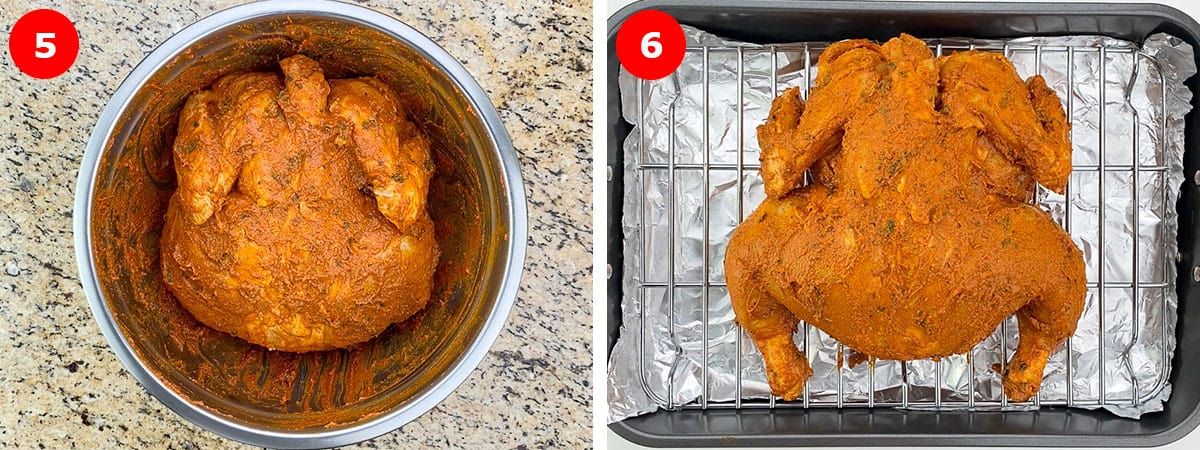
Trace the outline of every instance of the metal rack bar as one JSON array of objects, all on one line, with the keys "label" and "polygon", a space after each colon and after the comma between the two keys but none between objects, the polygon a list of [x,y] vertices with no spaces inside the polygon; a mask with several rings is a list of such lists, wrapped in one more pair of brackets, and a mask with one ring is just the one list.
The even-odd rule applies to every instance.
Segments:
[{"label": "metal rack bar", "polygon": [[[1098,356],[1099,372],[1098,376],[1099,384],[1099,403],[1106,404],[1105,381],[1105,362],[1106,358],[1104,341],[1105,329],[1105,320],[1104,296],[1106,288],[1104,282],[1105,262],[1104,215],[1105,206],[1098,201],[1098,227],[1097,240],[1100,256],[1097,265],[1097,281],[1099,286],[1097,290],[1098,324],[1099,358]],[[1105,197],[1103,168],[1106,162],[1105,152],[1106,132],[1105,110],[1106,106],[1106,88],[1104,80],[1107,54],[1104,47],[1100,48],[1098,76],[1099,87],[1098,98],[1099,98],[1098,121],[1099,134],[1097,156],[1101,172],[1098,176],[1098,200]]]},{"label": "metal rack bar", "polygon": [[838,390],[837,397],[837,407],[842,408],[845,402],[844,381],[844,368],[846,364],[847,356],[845,352],[845,348],[843,344],[839,343],[837,345],[838,362],[837,365],[838,378],[837,389]]},{"label": "metal rack bar", "polygon": [[[729,402],[711,402],[708,409],[797,409],[820,408],[837,408],[836,401],[814,400],[808,408],[797,402],[781,402],[772,408],[766,400],[747,399],[742,402],[742,406],[738,407]],[[957,401],[945,400],[941,406],[940,411],[968,410],[985,411],[1022,410],[1033,410],[1037,408],[1030,402],[1004,405],[999,401],[978,401],[972,406],[965,401]],[[849,409],[894,408],[905,408],[915,410],[939,410],[931,403],[911,401],[907,406],[902,402],[890,401],[888,402],[876,402],[872,405],[865,402],[847,402],[840,408]],[[698,403],[692,403],[680,407],[679,409],[692,410],[698,410],[702,409]],[[1101,405],[1095,401],[1076,403],[1080,406],[1096,407]],[[1066,406],[1063,402],[1046,401],[1045,406]]]},{"label": "metal rack bar", "polygon": [[[1162,282],[1142,282],[1139,286],[1144,289],[1157,288],[1164,288],[1171,287],[1170,283]],[[1127,282],[1114,282],[1110,281],[1104,286],[1114,289],[1127,289],[1132,288],[1133,284],[1131,281]],[[699,281],[676,281],[673,286],[680,287],[699,287],[706,286],[703,282]],[[646,282],[641,284],[644,287],[666,287],[669,285],[665,282]],[[727,287],[726,283],[711,282],[707,286],[712,287]],[[1085,286],[1090,289],[1099,288],[1098,282],[1087,282]]]},{"label": "metal rack bar", "polygon": [[869,392],[867,393],[868,407],[875,407],[875,396],[876,392],[875,373],[875,365],[876,361],[873,357],[869,357],[867,361],[869,365],[868,369],[869,387]]},{"label": "metal rack bar", "polygon": [[[1000,377],[1007,372],[1007,366],[1009,357],[1008,352],[1007,340],[1009,317],[1005,317],[1000,324],[1000,345],[1001,351],[1000,366],[1001,366]],[[1005,43],[1003,47],[1003,54],[1005,58],[1011,58],[1010,45]],[[1001,390],[1001,402],[1002,406],[1007,406],[1008,402],[1008,396]],[[971,50],[975,50],[975,45],[971,43]]]},{"label": "metal rack bar", "polygon": [[[1073,46],[1047,46],[1039,44],[977,44],[973,43],[968,45],[954,44],[941,44],[945,50],[965,50],[1000,51],[1006,46],[1013,52],[1035,52],[1040,45],[1044,52],[1059,53],[1065,53],[1073,49],[1085,53],[1097,53],[1101,47]],[[685,52],[694,53],[702,52],[707,47],[710,52],[735,52],[740,49],[761,50],[763,45],[743,43],[744,44],[715,47],[709,47],[701,45],[685,46]],[[785,52],[801,52],[805,46],[810,44],[799,43],[797,44],[772,44],[771,46]],[[1125,47],[1105,47],[1108,54],[1126,54],[1139,53],[1140,49]],[[817,46],[817,49],[823,49],[823,46]]]},{"label": "metal rack bar", "polygon": [[[771,74],[772,98],[777,97],[779,92],[778,85],[778,72],[779,68],[778,61],[778,51],[776,47],[772,45],[771,50],[772,67]],[[774,408],[776,400],[776,396],[772,393],[770,396],[770,406]],[[805,392],[805,403],[807,407],[807,385],[806,383]]]},{"label": "metal rack bar", "polygon": [[[703,321],[701,325],[702,343],[701,402],[707,409],[709,398],[709,305],[710,301],[709,286],[710,261],[709,248],[709,223],[710,219],[708,194],[710,187],[710,171],[706,170],[703,173],[703,187],[705,195],[702,199],[702,225],[703,231],[702,254],[703,262],[702,267],[705,286],[701,288]],[[704,132],[703,137],[704,154],[702,158],[704,165],[708,166],[711,151],[709,125],[709,106],[710,102],[709,89],[709,72],[710,64],[708,46],[703,52],[702,73],[703,82],[702,93],[704,114],[702,124]]]},{"label": "metal rack bar", "polygon": [[[806,102],[809,99],[812,87],[811,84],[813,79],[811,62],[812,56],[810,46],[806,43],[804,46],[804,68],[805,80],[803,94],[803,98]],[[803,340],[804,356],[807,360],[812,354],[809,343],[810,327],[807,321],[802,323],[803,333]],[[806,408],[810,406],[812,394],[809,383],[805,383],[803,390],[803,403]],[[840,385],[841,379],[839,370],[839,399],[841,398]],[[807,172],[806,170],[805,180],[807,180]]]},{"label": "metal rack bar", "polygon": [[[1139,190],[1140,180],[1138,168],[1141,157],[1139,150],[1140,141],[1139,134],[1140,121],[1136,107],[1130,109],[1133,117],[1132,162],[1134,168],[1132,176],[1132,202],[1133,226],[1132,245],[1133,259],[1132,282],[1132,329],[1130,341],[1124,353],[1125,365],[1130,377],[1131,385],[1131,404],[1137,405],[1140,397],[1138,381],[1129,356],[1129,351],[1138,340],[1140,325],[1139,317],[1140,289],[1139,257],[1140,213],[1140,201]],[[1131,85],[1137,78],[1140,61],[1140,54],[1134,53],[1133,73],[1130,78]],[[1130,101],[1128,94],[1131,89],[1126,89],[1126,102]]]},{"label": "metal rack bar", "polygon": [[[942,386],[943,380],[942,371],[943,369],[942,358],[935,359],[935,387],[934,391],[935,399],[935,407],[940,408],[942,404]],[[940,42],[935,49],[935,57],[942,57],[943,46]]]},{"label": "metal rack bar", "polygon": [[[707,409],[779,407],[898,407],[923,409],[1036,408],[1042,405],[1097,406],[1125,401],[1110,397],[1105,379],[1106,353],[1104,338],[1106,317],[1104,306],[1107,289],[1129,289],[1133,296],[1132,314],[1134,319],[1130,346],[1143,339],[1139,317],[1143,313],[1139,302],[1144,291],[1171,287],[1170,280],[1153,278],[1143,282],[1141,251],[1144,247],[1140,241],[1141,185],[1143,174],[1158,176],[1160,185],[1169,166],[1154,160],[1143,165],[1141,155],[1139,110],[1133,109],[1134,139],[1131,146],[1136,157],[1128,164],[1116,164],[1108,162],[1105,151],[1109,143],[1105,136],[1107,91],[1104,76],[1110,55],[1133,54],[1135,79],[1143,59],[1157,64],[1153,57],[1128,48],[1022,45],[954,46],[937,43],[935,52],[940,56],[947,49],[975,49],[999,51],[1010,57],[1015,52],[1032,52],[1036,73],[1041,74],[1044,52],[1065,54],[1067,61],[1066,84],[1074,87],[1075,53],[1081,52],[1099,55],[1099,141],[1096,164],[1073,165],[1074,172],[1096,174],[1098,180],[1097,193],[1101,199],[1105,196],[1106,175],[1113,173],[1129,173],[1132,180],[1133,268],[1133,278],[1129,282],[1108,280],[1106,274],[1104,218],[1106,214],[1102,203],[1098,211],[1097,241],[1100,249],[1096,281],[1087,283],[1088,289],[1096,291],[1095,306],[1099,309],[1100,387],[1098,398],[1076,400],[1074,389],[1075,384],[1073,339],[1068,339],[1066,346],[1066,398],[1050,400],[1038,395],[1029,403],[1011,404],[1004,394],[997,401],[977,399],[978,385],[976,374],[974,349],[965,355],[970,372],[965,399],[957,400],[944,396],[946,373],[942,359],[935,362],[934,398],[913,400],[913,384],[909,363],[901,362],[901,401],[882,401],[876,398],[879,388],[891,388],[896,386],[876,386],[876,361],[870,360],[867,375],[870,391],[865,399],[847,397],[845,365],[849,359],[846,347],[839,342],[836,347],[839,357],[836,398],[831,388],[817,392],[805,386],[801,402],[780,402],[774,395],[762,400],[744,399],[744,330],[739,329],[736,338],[736,398],[729,402],[713,400],[710,366],[713,360],[710,334],[712,289],[728,287],[724,282],[715,282],[712,278],[713,263],[710,245],[713,215],[707,194],[712,187],[712,171],[736,170],[737,210],[739,221],[746,215],[746,172],[758,169],[760,165],[745,161],[746,63],[747,51],[762,52],[769,50],[773,69],[770,82],[774,95],[779,93],[779,53],[803,54],[802,98],[807,99],[812,88],[813,56],[824,47],[816,45],[739,46],[730,48],[688,47],[703,57],[702,90],[704,115],[702,120],[704,153],[701,163],[678,162],[676,119],[676,106],[673,102],[668,113],[667,162],[639,163],[643,195],[650,190],[650,178],[655,171],[666,171],[668,192],[665,210],[668,219],[667,238],[671,249],[666,256],[669,276],[665,281],[649,281],[649,265],[643,266],[641,282],[638,291],[643,306],[640,310],[642,323],[646,324],[646,304],[650,301],[651,289],[665,289],[670,318],[669,329],[671,344],[676,352],[667,381],[667,397],[663,403],[669,410],[676,407],[676,370],[684,354],[676,333],[679,304],[678,288],[701,288],[702,318],[701,390],[699,398],[681,407]],[[737,154],[735,163],[714,163],[710,129],[712,124],[710,90],[713,83],[711,54],[728,52],[736,53],[737,108],[736,115]],[[703,281],[677,280],[677,259],[686,257],[675,252],[682,218],[677,203],[680,185],[676,177],[689,170],[702,170],[704,196],[701,207],[703,234],[702,265]],[[637,84],[639,112],[638,123],[642,162],[650,156],[645,130],[647,119],[644,108],[646,81]],[[1065,209],[1061,222],[1068,233],[1072,233],[1072,191],[1068,182],[1063,203]],[[1132,383],[1133,394],[1129,400],[1137,403],[1142,390],[1126,349],[1124,362]],[[812,346],[822,344],[810,342],[811,327],[803,322],[796,331],[802,334],[800,343],[806,357],[812,354]],[[1001,361],[1002,370],[1007,367],[1009,318],[1000,324],[1000,343],[1004,355]],[[645,372],[647,330],[642,331],[639,341],[639,363]],[[649,215],[650,206],[643,202],[641,232],[649,234],[645,220]],[[1075,111],[1073,97],[1068,95],[1066,99],[1067,115],[1073,119]],[[1035,204],[1044,201],[1048,192],[1039,188],[1035,193]],[[650,388],[643,378],[643,386],[652,398],[658,399],[660,392]],[[1164,146],[1161,133],[1165,126],[1165,117],[1161,117],[1164,126],[1160,127],[1158,143]],[[650,239],[644,239],[644,251],[648,254],[651,248]],[[1165,105],[1165,82],[1159,103]],[[1160,352],[1160,364],[1165,364],[1165,352]],[[956,385],[950,388],[955,392],[963,393]],[[1164,309],[1168,297],[1161,296]],[[694,260],[685,267],[697,267]],[[1164,341],[1169,338],[1164,334],[1158,338]],[[1166,192],[1164,188],[1163,204],[1165,209]],[[1160,222],[1157,233],[1164,227]],[[1149,207],[1157,211],[1152,202]]]},{"label": "metal rack bar", "polygon": [[[668,245],[670,249],[668,253],[668,282],[667,294],[669,301],[669,336],[672,345],[678,353],[678,344],[676,336],[676,303],[675,242],[677,217],[675,208],[676,200],[675,171],[673,166],[676,158],[675,149],[675,102],[672,102],[669,113],[668,152],[668,162],[671,166],[668,172],[668,200],[667,204],[668,214]],[[679,355],[677,353],[668,374],[667,387],[668,385],[667,408],[672,410],[675,406],[674,399],[675,394],[674,383]]]},{"label": "metal rack bar", "polygon": [[968,385],[970,390],[967,394],[967,403],[970,408],[974,408],[976,404],[975,399],[975,394],[977,391],[977,387],[976,372],[973,355],[975,350],[974,349],[968,351],[966,357],[969,368],[970,378]]},{"label": "metal rack bar", "polygon": [[[1074,336],[1067,338],[1066,370],[1066,402],[1069,407],[1074,407],[1073,347],[1073,343]],[[1064,228],[1069,236],[1072,232],[1071,221],[1072,211],[1070,181],[1069,179],[1064,191]],[[1067,53],[1067,88],[1074,87],[1074,51],[1073,47],[1069,47]],[[1067,95],[1067,100],[1066,115],[1069,122],[1073,120],[1074,114],[1073,95]]]},{"label": "metal rack bar", "polygon": [[[738,170],[738,165],[729,163],[711,163],[707,168],[701,163],[675,163],[674,170],[712,170],[716,171],[725,170]],[[1134,170],[1133,164],[1108,164],[1104,166],[1104,171],[1109,173],[1118,172],[1125,172]],[[1074,172],[1100,172],[1100,165],[1075,165],[1072,170]],[[639,165],[639,169],[655,169],[659,170],[666,169],[670,167],[668,163],[644,163]],[[1136,169],[1145,172],[1164,172],[1168,170],[1169,166],[1156,165],[1154,166],[1141,166]],[[759,169],[760,164],[748,163],[741,168],[755,170]]]},{"label": "metal rack bar", "polygon": [[[738,50],[737,73],[737,114],[737,170],[735,178],[737,193],[737,220],[741,221],[744,216],[743,170],[744,160],[744,98],[743,87],[745,82],[744,77],[744,51],[740,46]],[[739,408],[741,405],[743,388],[742,371],[742,351],[744,330],[738,325],[736,339],[736,355],[735,364],[736,394],[735,402]]]},{"label": "metal rack bar", "polygon": [[[1042,45],[1035,45],[1035,70],[1037,75],[1042,75]],[[1034,406],[1040,409],[1042,400],[1042,392],[1039,388],[1034,398]],[[1043,188],[1039,184],[1036,188],[1035,194],[1043,192]],[[1036,198],[1039,203],[1043,198]]]}]

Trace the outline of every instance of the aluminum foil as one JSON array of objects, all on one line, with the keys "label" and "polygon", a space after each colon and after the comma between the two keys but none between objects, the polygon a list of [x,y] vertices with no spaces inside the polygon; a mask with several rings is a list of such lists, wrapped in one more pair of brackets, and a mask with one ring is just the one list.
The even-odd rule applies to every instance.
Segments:
[{"label": "aluminum foil", "polygon": [[[1041,73],[1070,109],[1075,168],[1066,197],[1039,189],[1038,204],[1068,229],[1085,256],[1090,287],[1086,305],[1075,336],[1051,355],[1038,401],[1015,405],[1003,399],[999,375],[992,370],[1018,343],[1016,320],[1011,318],[967,355],[957,355],[940,361],[875,361],[850,367],[848,351],[814,327],[798,329],[795,339],[813,366],[806,399],[810,407],[890,404],[915,409],[1025,410],[1051,404],[1104,409],[1131,419],[1161,409],[1171,390],[1167,381],[1175,345],[1177,233],[1175,205],[1182,181],[1183,117],[1190,109],[1191,92],[1182,82],[1196,72],[1191,46],[1171,36],[1158,33],[1141,44],[1099,36],[1036,37],[1007,40],[943,39],[929,41],[932,49],[948,52],[970,48],[1007,52],[1022,77]],[[724,249],[733,228],[763,200],[755,128],[764,121],[774,95],[790,85],[805,88],[815,77],[816,59],[825,43],[758,45],[735,42],[685,26],[689,50],[676,74],[657,81],[637,80],[622,69],[619,82],[623,118],[635,127],[624,142],[624,268],[621,333],[609,359],[609,422],[667,408],[715,402],[762,402],[770,396],[760,353],[735,323],[723,275]],[[695,169],[705,162],[725,168],[706,171]],[[739,150],[744,169],[738,177]]]}]

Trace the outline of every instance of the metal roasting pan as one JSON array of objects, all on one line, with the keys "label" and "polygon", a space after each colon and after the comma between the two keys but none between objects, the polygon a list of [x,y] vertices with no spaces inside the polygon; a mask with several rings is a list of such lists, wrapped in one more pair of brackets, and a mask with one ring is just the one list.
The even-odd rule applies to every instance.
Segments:
[{"label": "metal roasting pan", "polygon": [[[1200,423],[1200,383],[1194,382],[1200,369],[1200,308],[1197,303],[1200,267],[1195,267],[1197,206],[1200,155],[1197,148],[1200,126],[1193,112],[1186,117],[1184,168],[1185,181],[1178,202],[1180,259],[1175,283],[1179,300],[1176,350],[1169,380],[1175,389],[1163,412],[1147,414],[1139,420],[1122,419],[1108,412],[1051,406],[1028,412],[942,412],[888,409],[782,408],[739,409],[687,408],[661,411],[611,424],[610,428],[631,441],[650,446],[937,446],[960,445],[1143,447],[1163,445],[1183,437]],[[952,3],[932,2],[797,2],[694,0],[647,0],[625,7],[608,19],[607,124],[609,158],[608,211],[608,352],[612,351],[621,327],[623,249],[621,223],[624,186],[622,144],[633,127],[621,118],[615,41],[616,31],[625,18],[642,9],[664,10],[678,21],[727,38],[756,43],[834,41],[850,38],[868,38],[883,41],[904,31],[922,38],[953,37],[995,38],[1100,34],[1139,43],[1153,33],[1166,32],[1200,49],[1200,24],[1180,11],[1162,5],[1144,4]],[[1199,82],[1194,76],[1186,85],[1196,93]],[[1193,110],[1200,106],[1200,98],[1193,96]]]}]

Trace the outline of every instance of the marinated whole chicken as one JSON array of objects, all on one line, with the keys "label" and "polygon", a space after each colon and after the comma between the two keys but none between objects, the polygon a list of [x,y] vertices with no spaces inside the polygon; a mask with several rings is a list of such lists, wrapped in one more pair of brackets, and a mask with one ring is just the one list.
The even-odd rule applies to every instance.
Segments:
[{"label": "marinated whole chicken", "polygon": [[301,352],[341,348],[365,341],[423,309],[429,300],[439,252],[426,202],[433,170],[429,141],[407,117],[395,92],[375,78],[326,80],[318,63],[299,54],[281,61],[282,74],[269,72],[228,75],[188,98],[180,115],[172,156],[179,187],[170,199],[161,241],[161,263],[165,284],[184,307],[201,323],[271,349]]},{"label": "marinated whole chicken", "polygon": [[767,120],[758,130],[762,176],[767,198],[734,232],[725,257],[725,273],[736,317],[763,355],[772,392],[788,400],[799,397],[812,369],[791,339],[800,319],[814,325],[865,358],[894,360],[936,359],[969,351],[1009,316],[1016,313],[1020,344],[1001,372],[1005,395],[1014,402],[1028,401],[1038,391],[1049,354],[1074,332],[1086,299],[1086,279],[1082,254],[1065,231],[1045,212],[1030,204],[1037,183],[1062,194],[1071,170],[1069,126],[1059,99],[1039,75],[1022,82],[1011,63],[1001,55],[971,51],[935,58],[925,43],[906,34],[880,45],[863,39],[835,43],[819,56],[817,78],[808,102],[802,101],[793,87],[774,100]]}]

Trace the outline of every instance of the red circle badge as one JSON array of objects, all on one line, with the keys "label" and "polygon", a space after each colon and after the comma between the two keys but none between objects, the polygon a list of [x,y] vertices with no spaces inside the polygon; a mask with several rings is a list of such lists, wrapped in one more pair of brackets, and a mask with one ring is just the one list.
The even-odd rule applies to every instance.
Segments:
[{"label": "red circle badge", "polygon": [[623,22],[616,35],[616,51],[618,59],[622,66],[634,76],[647,80],[657,80],[672,74],[680,65],[684,56],[686,43],[684,33],[678,22],[668,14],[655,10],[645,10],[634,14]]},{"label": "red circle badge", "polygon": [[66,72],[76,60],[79,49],[79,40],[76,28],[66,16],[56,11],[48,9],[38,9],[25,14],[13,25],[8,44],[9,53],[14,63],[22,72],[31,77],[42,79],[54,78]]}]

